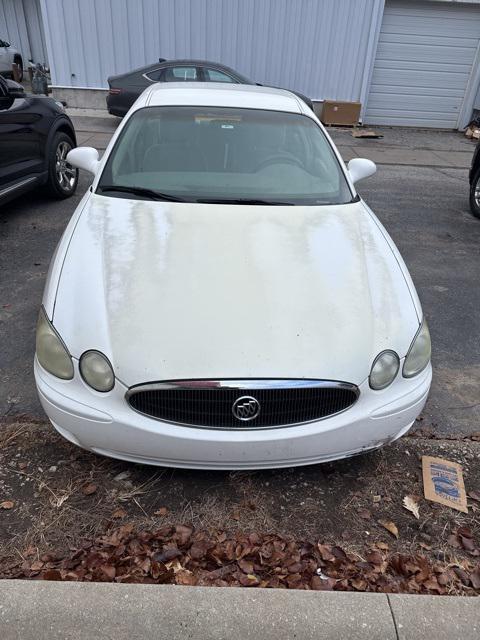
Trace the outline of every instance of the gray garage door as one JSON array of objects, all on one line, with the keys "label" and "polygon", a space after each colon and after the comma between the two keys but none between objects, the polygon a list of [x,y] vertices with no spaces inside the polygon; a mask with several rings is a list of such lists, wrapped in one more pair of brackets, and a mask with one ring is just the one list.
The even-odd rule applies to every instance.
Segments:
[{"label": "gray garage door", "polygon": [[376,124],[456,128],[458,119],[480,38],[480,5],[439,2],[415,2],[407,0],[387,0],[378,45],[364,122]]}]

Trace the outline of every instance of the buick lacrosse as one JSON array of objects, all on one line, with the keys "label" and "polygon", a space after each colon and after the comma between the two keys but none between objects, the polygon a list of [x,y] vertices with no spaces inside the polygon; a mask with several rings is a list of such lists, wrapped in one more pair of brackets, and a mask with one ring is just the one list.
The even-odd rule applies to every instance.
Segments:
[{"label": "buick lacrosse", "polygon": [[131,461],[177,467],[216,469],[264,468],[312,464],[353,455],[385,445],[406,433],[422,410],[431,384],[430,336],[413,283],[403,261],[386,230],[356,192],[355,183],[376,171],[371,161],[355,158],[345,166],[331,139],[311,110],[291,92],[252,86],[212,84],[155,84],[143,93],[121,123],[101,160],[95,148],[78,148],[69,152],[68,163],[92,172],[94,180],[74,214],[58,246],[50,268],[37,326],[35,376],[41,402],[54,427],[68,440],[95,453]]}]

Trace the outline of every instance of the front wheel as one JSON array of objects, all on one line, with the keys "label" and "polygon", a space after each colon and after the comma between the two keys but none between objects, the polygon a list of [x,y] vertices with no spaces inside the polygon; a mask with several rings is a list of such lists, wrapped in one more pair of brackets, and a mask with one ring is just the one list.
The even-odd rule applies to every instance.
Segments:
[{"label": "front wheel", "polygon": [[474,177],[470,186],[470,197],[469,199],[471,212],[478,218],[480,218],[480,166],[476,171]]},{"label": "front wheel", "polygon": [[60,132],[55,135],[51,145],[48,151],[48,177],[46,185],[46,190],[50,196],[59,199],[67,198],[74,194],[78,180],[78,170],[74,168],[66,162],[66,157],[69,151],[74,147],[74,143],[67,134]]}]

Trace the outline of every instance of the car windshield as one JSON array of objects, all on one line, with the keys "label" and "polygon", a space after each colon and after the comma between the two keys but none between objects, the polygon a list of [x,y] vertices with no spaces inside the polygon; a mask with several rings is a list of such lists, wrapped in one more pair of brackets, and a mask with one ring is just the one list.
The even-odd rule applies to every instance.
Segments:
[{"label": "car windshield", "polygon": [[96,192],[124,198],[175,200],[193,202],[211,202],[271,204],[342,204],[352,201],[352,195],[335,154],[320,127],[308,116],[277,111],[231,108],[185,107],[147,107],[134,113],[124,127],[107,161]]}]

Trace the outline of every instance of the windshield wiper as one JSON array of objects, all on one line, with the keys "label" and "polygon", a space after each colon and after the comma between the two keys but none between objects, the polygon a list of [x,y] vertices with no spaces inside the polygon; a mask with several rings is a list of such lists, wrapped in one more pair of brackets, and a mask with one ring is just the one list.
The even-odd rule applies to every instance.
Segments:
[{"label": "windshield wiper", "polygon": [[170,194],[161,192],[146,188],[133,186],[117,185],[99,185],[100,192],[111,192],[116,191],[122,193],[129,193],[133,195],[143,196],[153,200],[177,202],[187,202],[184,198]]},{"label": "windshield wiper", "polygon": [[210,198],[201,198],[196,200],[197,203],[220,204],[235,204],[258,205],[281,206],[293,206],[293,203],[289,202],[274,201],[259,199],[242,198],[232,199]]}]

